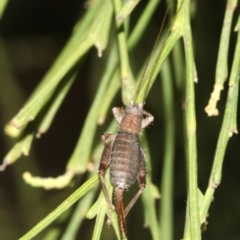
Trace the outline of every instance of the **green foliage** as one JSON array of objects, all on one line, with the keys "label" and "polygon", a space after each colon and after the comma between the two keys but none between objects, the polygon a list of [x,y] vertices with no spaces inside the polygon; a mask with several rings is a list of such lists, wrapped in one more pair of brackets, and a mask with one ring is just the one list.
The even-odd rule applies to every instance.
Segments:
[{"label": "green foliage", "polygon": [[[155,43],[152,54],[144,52],[144,67],[137,66],[138,72],[134,70],[131,54],[137,58],[138,54],[134,49],[141,45],[141,41],[145,39],[149,40],[145,33],[151,24],[151,18],[160,3],[156,0],[151,0],[146,3],[134,27],[130,24],[132,16],[137,9],[139,1],[128,1],[124,4],[119,0],[100,0],[96,1],[88,1],[88,8],[76,24],[70,37],[58,57],[43,78],[28,100],[5,128],[5,133],[17,141],[5,157],[0,169],[1,170],[14,163],[23,155],[28,156],[35,136],[39,137],[49,130],[58,111],[75,81],[80,66],[90,54],[90,48],[97,47],[97,53],[93,58],[102,57],[103,68],[97,84],[96,92],[89,109],[76,145],[66,165],[66,172],[56,178],[52,177],[48,178],[33,176],[28,171],[23,174],[24,181],[33,187],[41,187],[47,189],[61,189],[67,187],[74,181],[74,177],[82,176],[81,185],[55,209],[19,239],[24,240],[31,239],[48,227],[42,239],[75,239],[85,217],[89,219],[95,218],[95,225],[92,231],[92,239],[96,240],[101,238],[106,216],[112,224],[115,231],[115,236],[120,237],[116,213],[109,210],[106,200],[102,191],[96,201],[98,177],[96,173],[103,147],[97,132],[103,123],[106,127],[108,122],[107,118],[120,88],[123,104],[128,105],[132,99],[136,103],[147,102],[146,109],[150,106],[158,111],[162,106],[162,116],[164,120],[163,154],[159,152],[159,141],[156,148],[158,153],[163,156],[162,170],[156,161],[152,160],[150,149],[152,142],[146,138],[145,131],[141,139],[142,144],[147,153],[147,186],[142,196],[144,225],[149,228],[152,239],[157,240],[161,239],[168,240],[174,239],[174,159],[176,159],[176,147],[178,122],[177,117],[176,95],[183,99],[184,112],[181,108],[181,115],[184,129],[180,140],[185,152],[187,202],[184,227],[182,230],[183,240],[198,240],[202,238],[201,227],[207,223],[208,214],[216,188],[221,183],[223,166],[228,142],[233,133],[237,133],[237,113],[240,61],[240,47],[239,24],[235,29],[238,35],[235,46],[222,125],[220,130],[207,189],[202,191],[199,187],[199,153],[197,141],[197,116],[199,109],[196,102],[196,91],[198,78],[197,65],[193,48],[195,44],[190,21],[194,18],[196,12],[190,12],[195,3],[188,0],[180,0],[176,2],[176,10],[173,3],[169,3],[169,27],[164,27],[159,39]],[[217,106],[224,84],[228,75],[228,62],[230,38],[234,13],[238,1],[228,0],[220,40],[213,93],[205,110],[208,116],[217,116],[219,112]],[[63,231],[50,225],[54,220],[61,221],[62,213],[67,213],[68,226]],[[162,103],[148,103],[148,93],[151,100],[151,93],[162,96]],[[110,132],[116,132],[116,124],[113,119],[106,131]],[[73,214],[69,212],[69,208],[78,201],[80,201]],[[107,171],[106,176],[108,189],[112,193],[112,187]],[[161,178],[160,185],[153,181],[153,174],[159,173],[157,181]],[[158,75],[161,79],[161,95],[157,85]],[[0,6],[1,17],[6,6]],[[160,205],[156,208],[156,202],[160,198]],[[160,134],[156,136],[160,139]],[[96,135],[99,139],[95,140]]]}]

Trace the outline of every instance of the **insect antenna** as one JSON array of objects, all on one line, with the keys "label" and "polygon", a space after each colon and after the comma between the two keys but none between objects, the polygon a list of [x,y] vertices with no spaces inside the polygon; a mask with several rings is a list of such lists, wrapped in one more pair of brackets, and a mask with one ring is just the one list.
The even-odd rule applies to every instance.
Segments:
[{"label": "insect antenna", "polygon": [[[151,59],[153,55],[154,51],[155,50],[160,37],[163,30],[163,28],[165,24],[167,16],[169,10],[169,6],[168,5],[166,12],[165,11],[164,17],[157,36],[150,54],[147,59],[147,61],[144,67],[143,72],[143,73],[140,80],[139,81],[138,85],[133,98],[133,102],[136,102],[138,95],[143,84],[143,80],[147,71],[147,69],[149,65]],[[144,104],[145,98],[147,94],[150,82],[149,80],[146,87],[146,91],[145,91],[141,100],[141,101],[139,102]]]}]

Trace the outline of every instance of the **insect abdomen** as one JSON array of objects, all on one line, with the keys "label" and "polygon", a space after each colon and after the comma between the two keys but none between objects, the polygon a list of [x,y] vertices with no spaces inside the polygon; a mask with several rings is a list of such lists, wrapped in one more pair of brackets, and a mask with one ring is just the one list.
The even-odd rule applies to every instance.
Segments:
[{"label": "insect abdomen", "polygon": [[139,137],[137,133],[134,133],[123,130],[120,130],[117,135],[114,141],[112,148],[111,158],[110,165],[110,172],[111,180],[114,186],[123,189],[128,189],[134,182],[136,178],[138,173],[140,160],[139,156],[140,152],[140,148]]}]

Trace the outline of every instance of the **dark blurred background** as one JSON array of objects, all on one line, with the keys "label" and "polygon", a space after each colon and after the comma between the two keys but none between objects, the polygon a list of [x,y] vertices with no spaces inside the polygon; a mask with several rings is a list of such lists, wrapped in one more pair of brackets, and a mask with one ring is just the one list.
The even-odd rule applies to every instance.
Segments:
[{"label": "dark blurred background", "polygon": [[[96,82],[88,81],[88,77],[92,75],[93,64],[101,65],[101,59],[96,58],[97,49],[92,49],[79,68],[79,75],[62,105],[49,131],[38,140],[34,141],[33,147],[28,157],[23,157],[0,174],[0,239],[8,240],[17,239],[37,223],[71,194],[78,185],[77,178],[74,186],[61,190],[46,191],[42,189],[33,188],[25,184],[22,179],[22,172],[29,171],[42,177],[55,176],[63,174],[67,162],[74,148],[88,110],[92,102],[96,89]],[[10,0],[0,23],[0,60],[1,92],[7,95],[10,99],[0,97],[0,125],[2,130],[5,125],[18,111],[38,84],[57,56],[70,36],[75,23],[85,13],[84,2],[75,0],[69,1],[42,1]],[[226,83],[218,107],[221,114],[217,117],[208,118],[204,110],[213,87],[217,55],[226,1],[193,1],[193,15],[192,24],[196,63],[199,81],[196,85],[196,102],[199,174],[199,188],[204,192],[208,185],[208,181],[225,106],[227,89]],[[234,135],[229,142],[224,163],[222,183],[217,190],[209,212],[207,229],[202,235],[203,240],[240,240],[240,234],[239,226],[240,220],[240,188],[239,135]],[[186,187],[185,158],[183,145],[182,114],[182,99],[176,92],[176,149],[174,195],[174,222],[175,226],[174,239],[181,239],[183,235],[186,205]],[[155,122],[147,131],[154,168],[152,174],[153,182],[160,187],[163,146],[158,144],[163,141],[164,125],[164,117],[159,109],[160,95],[160,83],[156,83],[148,98],[147,110],[155,115]],[[144,56],[149,55],[166,10],[166,5],[162,4],[158,7],[143,39],[137,50]],[[142,208],[139,202],[128,217],[129,229],[129,239],[147,239],[151,236],[142,229],[143,221],[141,212]],[[14,142],[4,135],[3,130],[0,139],[0,155],[2,159],[10,149]],[[79,234],[79,239],[90,239],[92,229],[94,221],[86,220],[84,224],[84,231],[85,235]],[[133,22],[137,20],[146,3],[142,0],[132,15]],[[236,34],[232,33],[231,50],[229,58],[229,67],[231,66]],[[234,20],[234,26],[240,9],[236,9]],[[105,129],[100,128],[97,139]],[[136,222],[136,214],[141,216]],[[41,234],[34,239],[42,239]],[[141,234],[136,238],[136,231]]]}]

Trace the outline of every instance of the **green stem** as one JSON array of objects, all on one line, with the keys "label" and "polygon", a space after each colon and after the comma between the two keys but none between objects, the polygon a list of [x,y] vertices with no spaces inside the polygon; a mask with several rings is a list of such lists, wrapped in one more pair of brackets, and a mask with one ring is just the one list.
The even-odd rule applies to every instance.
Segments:
[{"label": "green stem", "polygon": [[160,0],[150,0],[142,13],[135,27],[131,33],[128,40],[128,49],[132,49],[134,48],[136,44],[144,33],[144,31],[146,28],[152,16],[154,11],[155,11],[158,4],[159,4]]},{"label": "green stem", "polygon": [[237,0],[228,0],[226,8],[224,20],[221,37],[220,42],[218,57],[216,71],[215,78],[215,82],[214,89],[211,95],[211,97],[205,110],[209,117],[210,116],[214,116],[218,115],[218,110],[216,107],[217,103],[220,98],[220,94],[223,88],[224,83],[228,75],[228,71],[227,67],[228,63],[228,57],[229,43],[231,26],[232,26],[233,13],[235,9],[237,4]]},{"label": "green stem", "polygon": [[208,210],[212,201],[215,191],[221,181],[222,176],[222,172],[223,162],[228,142],[233,133],[237,133],[236,125],[237,107],[238,96],[239,86],[240,61],[240,35],[238,31],[238,37],[235,52],[231,73],[229,83],[229,87],[227,100],[222,127],[220,133],[214,158],[214,160],[208,187],[204,197],[203,203],[200,210],[201,222],[204,222],[206,218]]},{"label": "green stem", "polygon": [[[188,173],[188,201],[189,207],[188,211],[190,224],[190,235],[192,240],[201,240],[200,229],[199,213],[198,204],[198,196],[197,173],[197,157],[196,134],[195,98],[194,89],[195,69],[192,41],[192,37],[190,25],[190,1],[188,0],[183,3],[184,23],[184,36],[183,34],[185,52],[186,60],[186,75],[187,79],[186,86],[186,119],[187,151]],[[183,239],[186,239],[186,234]]]},{"label": "green stem", "polygon": [[[129,105],[130,101],[131,101],[135,91],[135,82],[131,69],[129,61],[128,51],[126,38],[126,34],[124,26],[125,25],[120,23],[122,22],[117,22],[118,36],[119,53],[120,57],[121,74],[122,84],[122,98],[123,102],[125,105]],[[114,6],[116,15],[120,10],[122,5],[120,0],[114,0]]]},{"label": "green stem", "polygon": [[31,239],[35,236],[45,228],[56,219],[64,212],[68,209],[77,201],[84,195],[97,183],[98,183],[98,175],[96,174],[86,182],[78,189],[72,194],[61,204],[53,211],[42,220],[36,225],[27,233],[18,240],[27,240]]},{"label": "green stem", "polygon": [[0,19],[1,19],[4,13],[6,7],[8,3],[8,0],[1,0],[0,3]]},{"label": "green stem", "polygon": [[170,66],[168,61],[166,61],[162,69],[162,89],[164,110],[165,122],[166,126],[165,127],[165,139],[163,171],[162,180],[161,191],[162,197],[160,203],[160,226],[162,234],[162,239],[169,240],[173,239],[173,181],[174,175],[173,177],[174,155],[174,137],[175,133],[174,108],[173,101],[174,103],[173,91],[173,87],[170,70]]},{"label": "green stem", "polygon": [[147,157],[146,166],[147,171],[146,182],[147,184],[145,189],[143,192],[142,196],[142,200],[144,207],[144,217],[145,221],[144,225],[149,226],[149,229],[151,233],[152,237],[153,240],[157,240],[161,239],[161,231],[159,228],[157,217],[157,212],[155,206],[155,202],[156,198],[160,198],[160,195],[158,191],[156,186],[152,183],[151,176],[152,167],[151,166],[151,156],[148,150],[149,148],[147,140],[145,134],[144,135],[141,142],[142,142],[142,148],[146,150],[145,151]]}]

